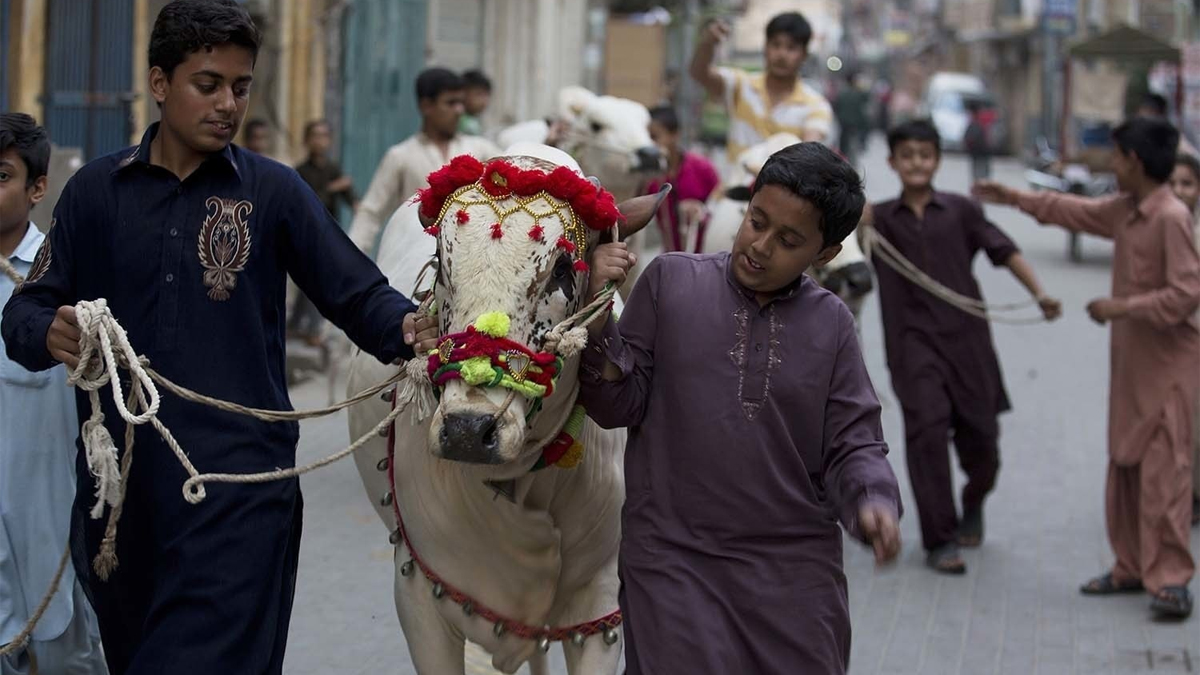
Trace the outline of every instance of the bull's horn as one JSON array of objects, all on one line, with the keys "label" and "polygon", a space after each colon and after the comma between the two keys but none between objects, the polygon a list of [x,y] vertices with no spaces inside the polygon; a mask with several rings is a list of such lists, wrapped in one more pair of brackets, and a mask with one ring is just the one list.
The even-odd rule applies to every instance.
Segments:
[{"label": "bull's horn", "polygon": [[645,227],[657,212],[672,188],[671,184],[665,183],[657,194],[640,196],[625,201],[617,206],[625,220],[619,227],[620,236],[623,240],[636,233]]}]

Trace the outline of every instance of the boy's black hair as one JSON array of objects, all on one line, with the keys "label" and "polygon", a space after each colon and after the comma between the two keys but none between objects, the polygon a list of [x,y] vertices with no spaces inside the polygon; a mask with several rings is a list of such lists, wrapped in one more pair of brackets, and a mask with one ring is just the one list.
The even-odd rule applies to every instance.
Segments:
[{"label": "boy's black hair", "polygon": [[752,196],[767,185],[777,185],[812,203],[821,214],[820,227],[823,237],[823,248],[839,244],[857,228],[865,203],[865,198],[862,179],[855,169],[823,144],[815,142],[802,142],[788,147],[771,156],[757,175],[753,187]]},{"label": "boy's black hair", "polygon": [[1175,165],[1180,133],[1171,123],[1163,119],[1151,118],[1135,118],[1125,121],[1111,133],[1114,141],[1123,154],[1136,156],[1142,163],[1146,176],[1155,182],[1162,183],[1168,181]]},{"label": "boy's black hair", "polygon": [[149,67],[160,67],[169,78],[177,66],[185,61],[189,55],[200,50],[227,44],[232,44],[251,50],[255,60],[263,38],[245,8],[233,0],[174,0],[163,8],[157,17],[152,30],[148,51]]},{"label": "boy's black hair", "polygon": [[307,142],[314,131],[319,127],[324,126],[329,127],[332,132],[331,124],[327,120],[322,118],[309,121],[304,127],[303,132],[303,141]]},{"label": "boy's black hair", "polygon": [[935,126],[929,120],[912,120],[896,126],[888,131],[887,140],[890,153],[894,154],[897,146],[906,141],[932,142],[938,154],[941,154],[941,138]]},{"label": "boy's black hair", "polygon": [[651,120],[658,123],[669,132],[674,133],[678,133],[680,126],[678,116],[674,108],[670,106],[659,106],[649,110]]},{"label": "boy's black hair", "polygon": [[1183,166],[1189,169],[1198,182],[1200,182],[1200,160],[1193,154],[1186,152],[1179,152],[1176,157],[1175,166]]},{"label": "boy's black hair", "polygon": [[255,118],[246,122],[244,126],[244,137],[248,139],[260,128],[269,128],[269,124],[264,120],[260,118]]},{"label": "boy's black hair", "polygon": [[1167,117],[1169,105],[1167,100],[1163,95],[1151,92],[1144,96],[1141,103],[1141,107],[1150,109],[1157,117]]},{"label": "boy's black hair", "polygon": [[424,70],[418,75],[415,85],[415,92],[418,101],[429,100],[435,100],[446,92],[461,91],[465,90],[465,83],[462,77],[448,69],[435,67]]},{"label": "boy's black hair", "polygon": [[51,152],[51,145],[45,129],[38,125],[34,117],[21,113],[1,113],[0,118],[0,154],[13,148],[26,167],[27,174],[26,188],[32,187],[39,177],[47,176]]},{"label": "boy's black hair", "polygon": [[798,12],[785,12],[773,17],[767,25],[766,30],[766,38],[768,42],[777,35],[785,34],[807,51],[810,42],[813,34],[812,27],[802,14]]},{"label": "boy's black hair", "polygon": [[492,82],[481,70],[473,69],[463,73],[462,78],[465,89],[477,89],[485,91],[489,93],[492,91]]}]

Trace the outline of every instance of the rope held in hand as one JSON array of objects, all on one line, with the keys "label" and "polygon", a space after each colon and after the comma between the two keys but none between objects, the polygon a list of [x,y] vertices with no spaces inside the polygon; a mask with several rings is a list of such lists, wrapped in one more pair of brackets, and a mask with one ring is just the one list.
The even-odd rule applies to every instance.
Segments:
[{"label": "rope held in hand", "polygon": [[907,280],[935,297],[968,314],[987,321],[1011,325],[1032,325],[1047,322],[1046,317],[1012,317],[1004,314],[1039,306],[1038,300],[1007,304],[989,305],[978,299],[960,293],[946,286],[930,276],[905,257],[897,248],[873,227],[865,224],[862,228],[864,255],[869,259],[878,258]]}]

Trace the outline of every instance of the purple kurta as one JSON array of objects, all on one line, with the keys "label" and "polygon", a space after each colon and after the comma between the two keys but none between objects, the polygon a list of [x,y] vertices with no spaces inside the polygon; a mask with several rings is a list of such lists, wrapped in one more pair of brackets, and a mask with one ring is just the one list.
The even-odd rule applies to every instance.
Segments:
[{"label": "purple kurta", "polygon": [[[665,254],[652,261],[632,292],[619,325],[609,320],[602,341],[587,348],[581,371],[581,400],[594,420],[606,427],[628,426],[630,432],[625,461],[626,491],[620,559],[628,673],[656,675],[844,673],[850,650],[850,632],[839,520],[856,536],[858,508],[872,500],[900,512],[899,490],[888,461],[880,423],[880,407],[861,356],[852,317],[843,303],[806,276],[764,307],[731,277],[729,252],[715,255]],[[624,379],[609,383],[599,377],[606,359],[619,367]]]}]

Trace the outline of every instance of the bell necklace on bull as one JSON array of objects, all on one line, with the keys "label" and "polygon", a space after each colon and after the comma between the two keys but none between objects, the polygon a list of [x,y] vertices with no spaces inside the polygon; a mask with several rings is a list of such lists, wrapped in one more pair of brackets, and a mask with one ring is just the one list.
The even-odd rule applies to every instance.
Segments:
[{"label": "bell necklace on bull", "polygon": [[[587,274],[588,232],[611,230],[623,218],[611,194],[569,168],[529,157],[495,159],[485,163],[463,155],[429,177],[429,186],[417,195],[426,232],[439,240],[439,254],[453,234],[453,228],[483,228],[487,237],[499,246],[506,237],[524,237],[542,243],[555,236],[555,247],[573,260],[572,273]],[[422,365],[426,379],[438,390],[452,379],[460,379],[467,385],[509,390],[498,418],[518,395],[531,401],[525,422],[529,423],[541,409],[543,401],[553,394],[565,359],[578,354],[587,344],[586,325],[611,304],[615,289],[608,290],[544,334],[541,350],[509,338],[513,318],[501,311],[484,311],[465,330],[444,336],[424,364],[410,366],[410,379]],[[575,405],[559,434],[544,447],[532,471],[555,465],[567,469],[581,462],[584,447],[577,440],[585,415],[583,407]],[[449,317],[442,316],[443,331],[449,327]]]}]

